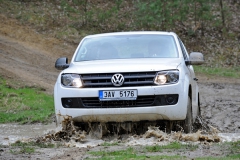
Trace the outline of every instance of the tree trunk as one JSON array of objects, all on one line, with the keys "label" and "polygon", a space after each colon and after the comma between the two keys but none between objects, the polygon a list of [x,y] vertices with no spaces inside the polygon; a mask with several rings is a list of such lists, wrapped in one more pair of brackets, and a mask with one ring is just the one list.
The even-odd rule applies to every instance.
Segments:
[{"label": "tree trunk", "polygon": [[220,7],[221,11],[222,25],[222,26],[224,30],[226,26],[225,25],[225,18],[223,5],[223,1],[221,0],[219,0]]}]

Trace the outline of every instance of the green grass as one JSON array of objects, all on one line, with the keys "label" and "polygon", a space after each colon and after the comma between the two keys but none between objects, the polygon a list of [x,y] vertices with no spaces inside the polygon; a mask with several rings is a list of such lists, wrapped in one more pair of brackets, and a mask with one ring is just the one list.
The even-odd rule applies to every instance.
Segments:
[{"label": "green grass", "polygon": [[52,116],[54,112],[54,108],[53,97],[43,92],[40,88],[20,87],[13,87],[18,85],[13,85],[13,83],[15,83],[8,80],[7,81],[0,77],[0,123],[17,122],[21,123],[22,124],[26,123],[43,122],[48,122],[50,117]]},{"label": "green grass", "polygon": [[50,143],[42,143],[32,142],[34,141],[30,142],[24,142],[18,141],[16,142],[12,144],[11,143],[11,147],[10,152],[13,154],[29,154],[34,153],[36,148],[54,148],[55,145]]},{"label": "green grass", "polygon": [[216,144],[213,145],[216,145],[223,150],[228,151],[227,155],[222,157],[206,157],[196,158],[196,160],[225,160],[240,159],[240,141],[235,141],[237,142],[228,142]]},{"label": "green grass", "polygon": [[[95,159],[106,160],[115,159],[113,160],[129,159],[133,160],[138,159],[149,159],[153,160],[162,159],[179,159],[183,160],[188,159],[190,159],[184,156],[180,156],[179,153],[189,152],[197,149],[199,145],[187,144],[182,144],[178,142],[173,142],[169,144],[164,146],[154,145],[156,146],[148,146],[144,148],[144,147],[140,149],[128,148],[125,150],[117,150],[113,151],[105,150],[90,152],[87,153],[91,155],[86,159]],[[229,142],[214,144],[212,145],[220,145],[216,148],[219,148],[219,152],[221,152],[221,149],[226,150],[227,150],[226,155],[222,154],[218,158],[218,156],[205,157],[195,158],[193,159],[200,160],[219,160],[217,159],[223,160],[240,159],[240,151],[239,149],[240,145],[240,141],[236,141],[238,142]],[[153,154],[158,156],[154,156],[147,154],[150,153],[151,155],[151,152],[156,152]],[[174,153],[177,155],[168,155],[168,153]],[[159,155],[162,154],[164,155]]]},{"label": "green grass", "polygon": [[25,142],[17,141],[15,143],[11,144],[11,146],[26,147],[31,147],[35,146],[33,147],[46,148],[54,148],[54,144],[50,143],[38,143],[33,141],[29,142]]},{"label": "green grass", "polygon": [[30,154],[35,152],[35,149],[31,147],[23,147],[19,150],[16,150],[10,149],[10,152],[13,154]]},{"label": "green grass", "polygon": [[226,142],[224,145],[228,146],[226,147],[229,148],[230,152],[234,154],[235,153],[240,153],[240,141],[235,141],[237,142]]},{"label": "green grass", "polygon": [[25,143],[18,141],[15,143],[11,144],[11,146],[16,147],[17,147],[17,149],[13,148],[10,149],[10,152],[13,154],[23,154],[27,153],[30,154],[35,152],[35,148],[31,147],[33,146],[28,143]]},{"label": "green grass", "polygon": [[203,66],[194,66],[194,69],[196,73],[201,73],[209,75],[219,76],[224,77],[236,78],[240,78],[240,67],[230,68],[215,68]]},{"label": "green grass", "polygon": [[105,151],[89,152],[91,155],[96,156],[98,157],[94,158],[88,158],[86,159],[91,159],[108,160],[117,160],[128,159],[135,160],[139,159],[143,160],[148,159],[156,160],[161,159],[180,159],[185,158],[177,155],[173,156],[168,156],[164,155],[160,156],[153,156],[141,155],[137,155],[137,151],[132,148],[129,148],[125,150],[111,151]]},{"label": "green grass", "polygon": [[110,142],[104,142],[104,143],[100,145],[105,146],[117,146],[118,144],[118,142],[108,143]]},{"label": "green grass", "polygon": [[189,150],[193,150],[197,149],[198,146],[190,144],[182,144],[178,142],[174,142],[170,143],[171,144],[161,146],[157,145],[151,146],[147,146],[146,149],[148,152],[162,152],[164,150],[177,150],[182,149]]}]

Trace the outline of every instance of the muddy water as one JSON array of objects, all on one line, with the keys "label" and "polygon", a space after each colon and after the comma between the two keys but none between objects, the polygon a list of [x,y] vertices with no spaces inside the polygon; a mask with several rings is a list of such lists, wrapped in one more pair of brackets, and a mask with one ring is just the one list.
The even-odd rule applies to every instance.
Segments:
[{"label": "muddy water", "polygon": [[50,124],[46,125],[38,124],[27,125],[9,124],[0,124],[0,144],[7,145],[11,143],[13,143],[18,140],[26,140],[30,138],[33,138],[44,135],[45,134],[52,130],[54,130],[56,127],[55,123]]},{"label": "muddy water", "polygon": [[[171,142],[177,141],[182,142],[191,142],[196,144],[202,141],[211,142],[221,142],[240,141],[240,133],[214,133],[204,134],[200,131],[195,132],[197,133],[186,134],[179,132],[173,132],[168,134],[160,130],[156,127],[149,127],[145,134],[139,135],[125,134],[127,135],[114,135],[106,137],[99,139],[95,137],[91,137],[91,135],[85,135],[79,140],[80,134],[75,134],[78,132],[71,134],[71,138],[65,136],[65,138],[57,139],[60,141],[66,146],[71,147],[86,148],[99,146],[105,142],[112,143],[121,143],[126,146],[135,146],[139,145],[143,146],[148,145],[165,145]],[[48,140],[54,141],[53,135],[57,136],[56,135],[63,131],[57,131],[55,124],[42,125],[40,124],[27,125],[7,124],[2,124],[0,127],[0,144],[4,145],[8,145],[18,140],[23,141],[35,140],[39,140],[40,137],[42,141],[50,141]]]}]

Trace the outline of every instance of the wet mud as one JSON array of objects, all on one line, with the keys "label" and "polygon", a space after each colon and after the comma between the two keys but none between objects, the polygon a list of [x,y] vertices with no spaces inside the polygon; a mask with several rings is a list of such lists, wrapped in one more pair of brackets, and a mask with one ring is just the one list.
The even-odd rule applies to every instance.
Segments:
[{"label": "wet mud", "polygon": [[[39,137],[35,140],[42,143],[46,142],[59,141],[69,144],[71,143],[71,146],[79,146],[78,143],[82,143],[83,144],[92,140],[100,140],[99,142],[114,140],[118,142],[127,142],[130,144],[134,145],[134,143],[131,143],[131,140],[136,141],[140,138],[143,143],[144,139],[146,142],[150,138],[155,138],[154,143],[166,141],[167,142],[172,142],[176,141],[181,142],[187,142],[185,141],[192,142],[220,142],[222,138],[218,135],[219,131],[215,128],[211,126],[207,127],[210,129],[208,131],[204,131],[198,130],[197,132],[186,134],[181,131],[175,132],[177,131],[172,131],[170,134],[165,131],[161,130],[156,126],[148,126],[146,131],[141,134],[136,134],[129,130],[132,126],[127,123],[124,126],[124,123],[116,125],[116,128],[120,128],[125,129],[126,133],[120,132],[120,129],[116,129],[115,132],[110,132],[107,124],[103,123],[99,123],[89,124],[89,131],[82,130],[82,128],[74,124],[70,117],[66,117],[60,131],[53,131],[41,137]],[[86,147],[90,146],[88,144]],[[144,145],[144,143],[141,144]]]},{"label": "wet mud", "polygon": [[202,117],[206,124],[213,126],[223,133],[239,133],[240,131],[240,98],[239,99],[240,93],[240,83],[230,83],[226,81],[225,83],[200,83],[201,103],[201,112]]},{"label": "wet mud", "polygon": [[9,145],[19,140],[24,141],[33,138],[37,138],[35,137],[41,136],[51,131],[56,127],[55,123],[51,123],[46,125],[40,124],[31,124],[27,125],[11,124],[0,124],[0,145]]}]

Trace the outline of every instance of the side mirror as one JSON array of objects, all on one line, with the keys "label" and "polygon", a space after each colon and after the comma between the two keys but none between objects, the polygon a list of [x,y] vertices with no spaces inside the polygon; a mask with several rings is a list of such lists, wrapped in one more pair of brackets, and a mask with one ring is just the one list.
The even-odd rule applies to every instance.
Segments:
[{"label": "side mirror", "polygon": [[190,60],[186,61],[186,65],[200,65],[204,63],[204,57],[202,53],[198,52],[193,52],[191,53],[190,54],[189,59]]},{"label": "side mirror", "polygon": [[61,70],[65,69],[69,67],[68,60],[69,59],[65,57],[61,57],[60,59],[59,57],[55,63],[55,68],[59,70]]}]

